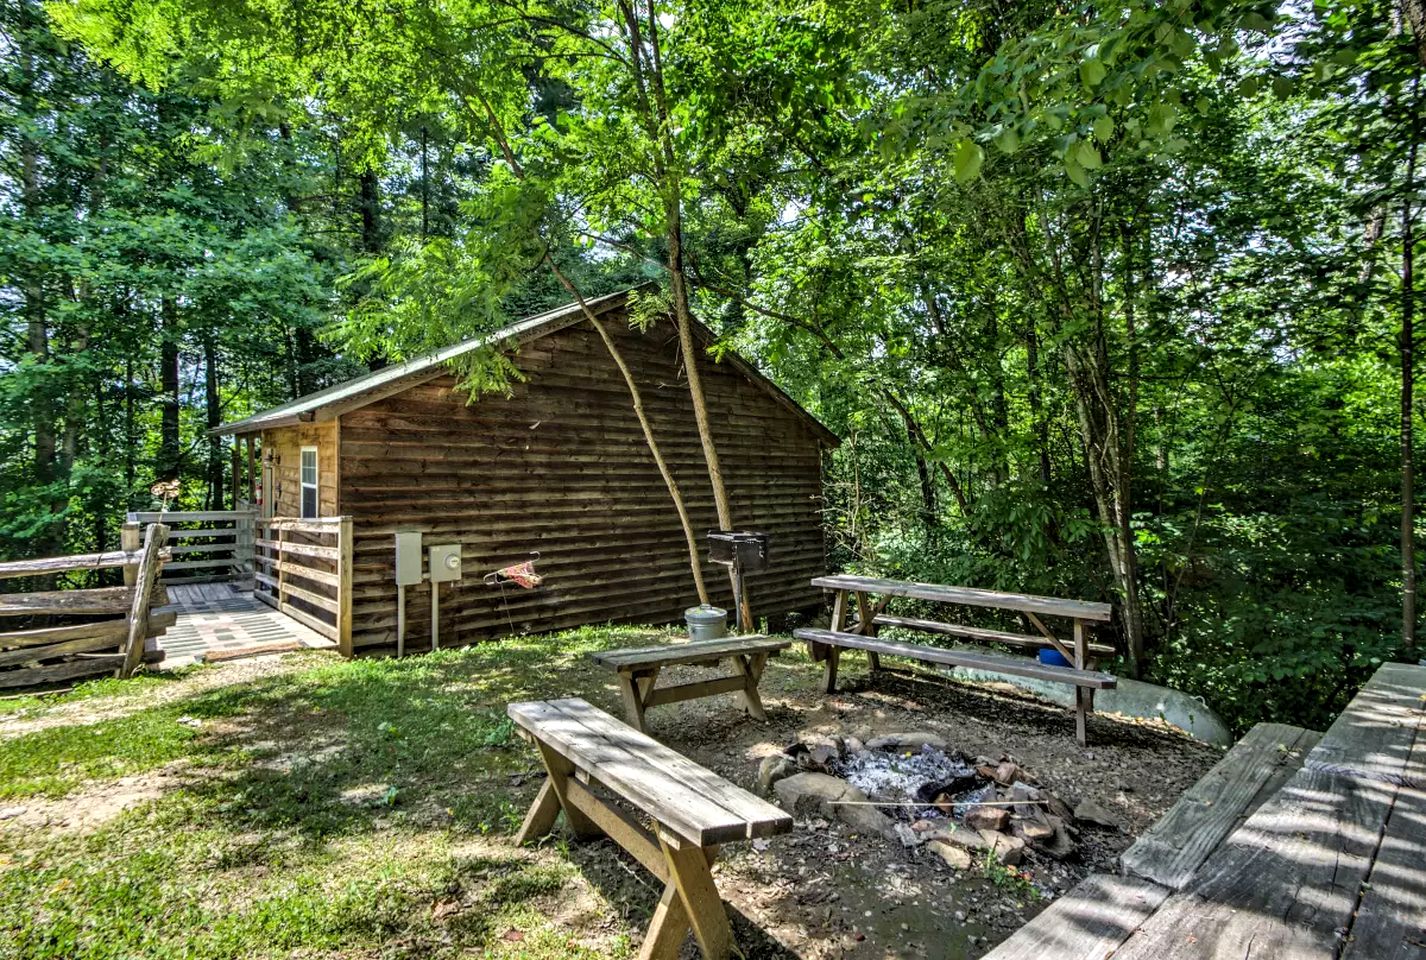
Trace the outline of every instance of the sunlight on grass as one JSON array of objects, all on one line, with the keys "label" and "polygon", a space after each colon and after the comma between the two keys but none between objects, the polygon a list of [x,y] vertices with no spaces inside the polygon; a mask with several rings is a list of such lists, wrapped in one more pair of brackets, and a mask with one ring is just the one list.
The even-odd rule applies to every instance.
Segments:
[{"label": "sunlight on grass", "polygon": [[[658,642],[667,632],[640,628],[587,628],[550,636],[518,638],[403,660],[321,660],[85,725],[57,726],[0,739],[0,796],[21,801],[103,789],[112,779],[177,764],[183,775],[162,778],[163,795],[85,832],[0,833],[0,958],[24,960],[330,955],[379,950],[383,956],[438,957],[470,954],[525,960],[628,955],[625,929],[608,929],[598,944],[585,943],[551,920],[550,902],[568,903],[578,873],[555,849],[525,852],[485,839],[512,834],[541,778],[536,764],[503,712],[508,700],[578,693],[612,708],[616,697],[608,677],[586,660],[593,649]],[[174,682],[141,678],[128,684],[105,682],[65,696],[118,705]]]},{"label": "sunlight on grass", "polygon": [[71,689],[61,692],[17,696],[0,699],[0,715],[21,714],[34,717],[61,705],[91,700],[122,700],[142,697],[156,690],[171,686],[176,682],[199,672],[213,669],[207,665],[193,665],[179,670],[142,674],[126,679],[107,677],[80,682]]}]

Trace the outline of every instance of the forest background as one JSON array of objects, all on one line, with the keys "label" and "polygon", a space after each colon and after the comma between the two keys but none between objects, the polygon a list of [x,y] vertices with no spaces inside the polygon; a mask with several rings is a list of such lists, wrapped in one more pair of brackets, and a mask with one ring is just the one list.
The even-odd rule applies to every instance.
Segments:
[{"label": "forest background", "polygon": [[[209,427],[568,300],[646,283],[641,316],[660,309],[703,321],[845,439],[828,466],[826,521],[833,569],[1114,601],[1124,671],[1198,694],[1240,727],[1268,717],[1320,727],[1384,658],[1416,658],[1415,254],[1420,206],[1422,3],[1129,2],[584,0],[307,0],[11,0],[0,20],[0,558],[113,549],[125,510],[151,508],[155,481],[179,480],[182,509],[227,507],[227,449]],[[462,370],[474,391],[498,389],[519,372],[489,355]]]}]

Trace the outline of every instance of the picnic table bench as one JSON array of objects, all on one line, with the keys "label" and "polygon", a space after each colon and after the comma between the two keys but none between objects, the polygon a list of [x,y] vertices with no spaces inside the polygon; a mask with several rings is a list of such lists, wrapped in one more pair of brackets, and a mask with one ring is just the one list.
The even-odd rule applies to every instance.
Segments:
[{"label": "picnic table bench", "polygon": [[[738,692],[748,713],[759,721],[767,719],[758,691],[759,682],[769,658],[791,646],[791,641],[758,635],[749,635],[598,652],[590,656],[594,662],[616,672],[629,724],[642,732],[646,730],[645,711],[654,706],[731,692]],[[715,667],[724,660],[732,661],[733,674],[662,687],[656,687],[657,678],[665,667],[687,665]]]},{"label": "picnic table bench", "polygon": [[1120,857],[1121,875],[1091,875],[987,955],[985,960],[1239,960],[1418,960],[1426,956],[1426,803],[1426,666],[1384,663],[1324,734],[1280,724],[1259,724]]},{"label": "picnic table bench", "polygon": [[[812,659],[825,663],[825,691],[834,693],[841,651],[854,648],[866,652],[872,673],[880,670],[880,656],[886,654],[938,664],[1033,678],[1072,685],[1075,691],[1076,739],[1083,746],[1086,741],[1087,714],[1093,710],[1093,691],[1117,686],[1116,677],[1095,669],[1097,657],[1113,654],[1113,647],[1088,640],[1088,625],[1109,620],[1113,612],[1109,604],[963,587],[845,575],[814,578],[811,585],[834,592],[831,629],[802,628],[793,632],[796,638],[807,641]],[[958,605],[1009,610],[1021,614],[1036,628],[1037,634],[1024,634],[952,623],[891,615],[885,611],[892,599],[901,597]],[[958,637],[978,642],[1037,648],[1050,647],[1058,651],[1071,666],[1044,664],[1016,657],[886,640],[876,636],[880,627],[892,627]],[[1065,641],[1045,623],[1044,616],[1072,620],[1072,639]],[[854,601],[858,619],[849,621],[849,607]]]},{"label": "picnic table bench", "polygon": [[[511,703],[507,711],[519,734],[536,745],[547,776],[524,821],[516,842],[521,844],[549,833],[561,811],[577,839],[609,836],[666,885],[639,955],[642,960],[673,960],[690,928],[708,960],[726,960],[733,950],[732,930],[710,870],[721,844],[790,832],[792,816],[578,698]],[[633,806],[637,815],[614,800]]]}]

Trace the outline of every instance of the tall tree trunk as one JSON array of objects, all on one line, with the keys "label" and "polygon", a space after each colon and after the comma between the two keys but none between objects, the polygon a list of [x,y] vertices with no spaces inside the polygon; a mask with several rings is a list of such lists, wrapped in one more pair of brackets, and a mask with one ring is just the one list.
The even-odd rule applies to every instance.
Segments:
[{"label": "tall tree trunk", "polygon": [[[647,78],[638,19],[626,4],[625,9],[630,32],[632,71],[655,146],[654,166],[664,199],[671,295],[692,406],[720,526],[724,530],[734,529],[734,522],[717,448],[712,433],[699,365],[699,350],[694,332],[685,267],[681,213],[682,201],[682,172],[673,146],[671,123],[663,76],[655,0],[648,0],[647,21],[649,52]],[[652,112],[647,91],[651,86],[653,94]]]},{"label": "tall tree trunk", "polygon": [[[285,337],[286,357],[288,364],[288,377],[292,398],[301,396],[316,390],[316,385],[310,374],[310,365],[315,361],[317,352],[312,330],[298,322],[291,332],[295,347]],[[278,134],[284,145],[281,161],[284,175],[282,200],[285,209],[294,220],[301,217],[301,202],[296,191],[297,166],[293,161],[294,146],[291,126],[283,121],[278,126]],[[317,262],[325,262],[328,258],[323,245],[318,245],[313,254]],[[339,182],[333,191],[340,191]]]},{"label": "tall tree trunk", "polygon": [[986,332],[991,348],[989,355],[989,376],[991,393],[990,418],[993,435],[987,438],[993,446],[993,481],[997,485],[1007,482],[1013,473],[1010,458],[1011,445],[1009,441],[1009,410],[1003,365],[1001,361],[1000,326],[997,314],[998,300],[992,289],[989,298]]},{"label": "tall tree trunk", "polygon": [[[664,482],[681,524],[688,550],[692,576],[700,603],[708,604],[709,598],[702,574],[700,545],[678,484],[662,453],[643,405],[642,393],[628,365],[604,324],[588,305],[584,298],[547,251],[544,258],[557,280],[579,304],[585,316],[600,337],[625,382],[631,398],[631,405],[641,427],[647,447]],[[512,174],[523,181],[525,173],[496,114],[478,90],[475,95],[480,101],[492,133]]]},{"label": "tall tree trunk", "polygon": [[1025,334],[1028,399],[1035,439],[1041,484],[1048,491],[1052,477],[1049,443],[1049,425],[1043,411],[1043,402],[1039,355],[1039,338],[1035,320],[1032,315],[1027,321]]},{"label": "tall tree trunk", "polygon": [[1414,317],[1415,308],[1414,285],[1414,212],[1412,204],[1419,139],[1417,118],[1419,107],[1419,73],[1413,91],[1410,141],[1401,202],[1402,266],[1401,277],[1402,297],[1399,348],[1401,371],[1400,413],[1401,497],[1400,545],[1402,578],[1402,644],[1408,656],[1415,647],[1417,577],[1416,572],[1414,538]]},{"label": "tall tree trunk", "polygon": [[361,221],[360,248],[364,253],[375,254],[381,252],[380,184],[375,171],[366,170],[361,173],[359,180],[359,209]]},{"label": "tall tree trunk", "polygon": [[1076,395],[1076,406],[1095,502],[1103,528],[1107,557],[1121,602],[1122,623],[1131,675],[1138,678],[1143,672],[1146,650],[1143,618],[1138,586],[1137,558],[1131,521],[1130,482],[1118,413],[1113,404],[1108,375],[1108,361],[1101,334],[1086,356],[1081,346],[1067,344],[1065,350],[1066,363]]},{"label": "tall tree trunk", "polygon": [[159,455],[155,473],[157,479],[163,481],[178,479],[181,473],[179,345],[179,319],[177,301],[169,294],[161,299],[161,344],[160,348],[161,426]]},{"label": "tall tree trunk", "polygon": [[421,238],[423,242],[427,239],[429,232],[429,182],[428,159],[428,128],[423,124],[421,128],[421,156],[420,161],[421,189]]},{"label": "tall tree trunk", "polygon": [[134,386],[135,372],[132,354],[128,354],[125,361],[125,383],[124,398],[125,402],[124,421],[125,483],[126,511],[133,506],[136,481],[136,450],[138,442],[135,429],[135,393]]},{"label": "tall tree trunk", "polygon": [[[359,178],[360,197],[359,202],[361,221],[360,250],[364,253],[374,256],[382,251],[382,232],[380,202],[380,184],[375,171],[363,170]],[[387,366],[387,358],[383,355],[375,355],[368,360],[367,367],[374,372]]]},{"label": "tall tree trunk", "polygon": [[[1132,526],[1131,481],[1133,453],[1124,424],[1133,420],[1133,412],[1121,413],[1112,378],[1102,287],[1105,267],[1102,246],[1102,201],[1095,202],[1087,229],[1086,270],[1088,285],[1085,306],[1092,321],[1088,333],[1068,339],[1064,346],[1067,369],[1076,394],[1076,405],[1095,501],[1103,525],[1107,556],[1121,601],[1121,615],[1131,675],[1136,678],[1143,674],[1146,654],[1146,637],[1138,584],[1137,554]],[[1055,266],[1062,290],[1066,290],[1061,263]]]},{"label": "tall tree trunk", "polygon": [[593,326],[619,370],[630,394],[633,410],[640,424],[647,447],[664,482],[682,526],[689,554],[691,570],[700,603],[709,604],[709,597],[702,574],[700,545],[678,484],[662,453],[643,405],[642,393],[632,372],[605,325],[589,307],[578,290],[548,254],[546,258],[556,278],[579,304],[586,318]]},{"label": "tall tree trunk", "polygon": [[1426,66],[1426,0],[1402,0],[1402,12],[1413,33],[1417,55],[1421,65]]},{"label": "tall tree trunk", "polygon": [[[33,472],[36,485],[45,489],[46,503],[50,516],[32,542],[33,551],[40,556],[62,553],[64,541],[64,517],[67,499],[58,487],[60,442],[56,409],[52,396],[52,386],[46,376],[39,389],[30,399],[31,423],[34,440]],[[39,273],[33,273],[21,282],[26,322],[26,350],[36,365],[47,372],[53,373],[45,287]],[[28,216],[38,217],[42,200],[40,194],[38,149],[32,138],[26,136],[21,155],[22,202]]]},{"label": "tall tree trunk", "polygon": [[207,499],[208,509],[219,510],[223,509],[225,463],[224,463],[222,439],[211,431],[221,423],[221,409],[219,387],[218,357],[213,334],[209,331],[204,340],[206,424],[208,428]]}]

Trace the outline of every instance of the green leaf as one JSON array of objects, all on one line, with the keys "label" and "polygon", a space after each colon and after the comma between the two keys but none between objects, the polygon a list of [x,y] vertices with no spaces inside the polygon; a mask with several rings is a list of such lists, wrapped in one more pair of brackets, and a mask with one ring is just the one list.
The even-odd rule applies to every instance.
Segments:
[{"label": "green leaf", "polygon": [[1081,62],[1079,70],[1081,79],[1085,86],[1091,88],[1098,86],[1106,77],[1107,71],[1103,64],[1097,59],[1092,58]]},{"label": "green leaf", "polygon": [[1066,160],[1066,172],[1073,182],[1082,187],[1088,187],[1088,176],[1083,166],[1072,157]]},{"label": "green leaf", "polygon": [[1115,128],[1114,120],[1107,116],[1102,116],[1094,121],[1093,128],[1094,137],[1101,142],[1107,142],[1112,138]]},{"label": "green leaf", "polygon": [[967,182],[978,175],[984,160],[984,150],[972,140],[966,139],[960,141],[956,148],[954,159],[954,171],[956,179],[962,183]]},{"label": "green leaf", "polygon": [[1081,140],[1076,146],[1074,153],[1074,158],[1084,169],[1097,169],[1102,167],[1102,158],[1097,148],[1089,140]]},{"label": "green leaf", "polygon": [[1007,154],[1013,154],[1019,147],[1020,143],[1020,139],[1018,134],[1014,127],[1006,127],[997,136],[994,141],[998,149]]}]

